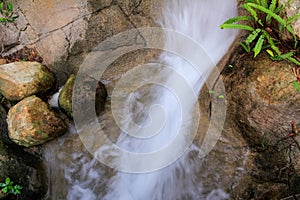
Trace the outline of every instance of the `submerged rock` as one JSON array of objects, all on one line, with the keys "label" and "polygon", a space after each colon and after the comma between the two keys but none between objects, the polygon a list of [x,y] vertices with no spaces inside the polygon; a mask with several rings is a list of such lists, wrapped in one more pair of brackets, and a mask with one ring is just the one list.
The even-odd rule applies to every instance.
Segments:
[{"label": "submerged rock", "polygon": [[[98,117],[100,114],[104,109],[105,102],[107,95],[107,93],[104,85],[100,82],[98,82],[96,89],[93,89],[94,81],[97,81],[95,80],[87,77],[83,82],[80,90],[78,90],[79,93],[85,96],[86,93],[91,93],[89,92],[95,93],[95,110]],[[62,110],[71,118],[73,118],[72,111],[72,100],[73,88],[75,81],[76,77],[75,75],[71,75],[64,86],[59,96],[59,105]],[[87,98],[81,98],[83,99],[78,99],[79,102],[82,101],[82,104],[86,104],[82,100]],[[93,99],[88,99],[88,101],[92,100]],[[90,109],[92,108],[88,108],[86,109]]]},{"label": "submerged rock", "polygon": [[7,64],[0,65],[0,92],[9,100],[15,101],[16,100],[20,100],[24,98],[40,92],[44,92],[48,90],[53,85],[54,81],[54,77],[47,67],[39,63],[35,62],[15,62]]},{"label": "submerged rock", "polygon": [[49,105],[37,97],[36,96],[32,96],[24,99],[9,110],[8,116],[7,118],[9,134],[10,139],[19,145],[27,147],[42,144],[60,135],[64,134],[67,130],[67,125],[51,110]]}]

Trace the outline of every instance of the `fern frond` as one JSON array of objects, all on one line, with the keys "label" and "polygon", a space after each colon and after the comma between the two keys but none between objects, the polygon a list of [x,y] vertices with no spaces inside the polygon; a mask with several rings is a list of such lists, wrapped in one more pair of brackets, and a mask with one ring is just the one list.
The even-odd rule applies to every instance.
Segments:
[{"label": "fern frond", "polygon": [[234,17],[229,19],[222,24],[230,24],[240,21],[249,21],[253,20],[253,18],[249,16],[236,16],[238,17]]},{"label": "fern frond", "polygon": [[297,65],[300,65],[300,62],[297,60],[291,57],[289,58],[287,58],[287,59]]},{"label": "fern frond", "polygon": [[264,41],[264,35],[263,34],[261,35],[260,36],[253,50],[254,52],[254,57],[256,57],[261,51]]},{"label": "fern frond", "polygon": [[261,4],[260,5],[266,8],[268,8],[268,1],[266,0],[261,0]]},{"label": "fern frond", "polygon": [[275,10],[274,13],[278,13],[286,6],[283,5],[278,6]]},{"label": "fern frond", "polygon": [[248,45],[257,38],[257,37],[261,31],[261,29],[257,29],[255,30],[250,34],[249,35],[245,41],[245,44]]},{"label": "fern frond", "polygon": [[221,30],[222,29],[226,28],[233,29],[240,29],[249,31],[253,31],[255,29],[251,27],[251,26],[239,24],[224,24],[220,25]]},{"label": "fern frond", "polygon": [[243,43],[240,43],[240,44],[247,53],[249,53],[251,49],[250,46]]},{"label": "fern frond", "polygon": [[268,15],[270,15],[272,17],[282,25],[283,25],[285,28],[287,24],[285,20],[284,20],[278,15],[276,13],[272,12],[268,9],[256,4],[252,3],[247,3],[248,7],[252,7],[257,9],[267,14]]},{"label": "fern frond", "polygon": [[[272,0],[270,5],[269,10],[274,13],[275,13],[276,6],[277,4],[277,0]],[[267,24],[269,24],[271,20],[271,15],[269,14],[267,14],[266,20]]]},{"label": "fern frond", "polygon": [[294,54],[293,52],[289,52],[287,53],[275,56],[271,56],[270,58],[275,61],[278,61],[291,58]]},{"label": "fern frond", "polygon": [[247,4],[251,4],[255,5],[257,4],[251,3],[247,3],[245,4],[243,4],[242,7],[248,11],[255,20],[257,22],[262,26],[263,26],[263,24],[259,18],[258,19],[258,15],[256,11]]},{"label": "fern frond", "polygon": [[300,17],[300,13],[296,14],[292,16],[287,19],[287,24],[289,24],[293,22],[295,20]]},{"label": "fern frond", "polygon": [[263,30],[262,29],[263,34],[267,40],[270,45],[270,48],[274,50],[277,55],[281,55],[281,53],[279,49],[275,44],[273,39],[272,38],[268,33],[267,31]]}]

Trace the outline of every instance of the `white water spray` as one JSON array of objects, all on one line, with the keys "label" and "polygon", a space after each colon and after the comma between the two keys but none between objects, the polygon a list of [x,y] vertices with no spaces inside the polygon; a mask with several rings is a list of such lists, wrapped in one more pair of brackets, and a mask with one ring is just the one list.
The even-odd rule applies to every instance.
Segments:
[{"label": "white water spray", "polygon": [[[164,83],[174,89],[175,95],[166,89],[161,89],[159,98],[152,97],[152,101],[146,104],[138,105],[138,109],[150,110],[150,115],[154,121],[164,119],[164,126],[160,129],[158,134],[146,140],[131,137],[125,134],[121,134],[117,142],[118,147],[137,153],[145,153],[154,151],[163,147],[176,137],[179,129],[183,127],[184,134],[179,135],[180,141],[184,141],[189,136],[189,132],[193,123],[193,110],[198,99],[190,96],[187,87],[191,87],[197,97],[204,82],[203,78],[207,76],[214,66],[206,62],[208,55],[213,63],[217,63],[225,54],[235,37],[235,32],[220,30],[219,26],[228,18],[236,15],[236,4],[235,0],[166,0],[161,23],[162,27],[174,30],[189,37],[200,45],[207,53],[202,55],[186,44],[184,40],[178,40],[171,32],[166,32],[166,38],[165,45],[166,49],[172,49],[176,52],[188,53],[201,67],[202,77],[199,73],[191,64],[179,56],[168,53],[163,53],[160,58],[161,62],[169,66],[174,72],[169,74]],[[193,170],[193,163],[189,158],[190,152],[199,149],[193,144],[184,154],[181,158],[171,165],[153,172],[138,174],[119,172],[110,180],[104,196],[89,188],[88,183],[93,182],[92,177],[99,178],[99,176],[88,176],[89,180],[77,180],[68,193],[68,199],[79,199],[130,200],[191,199],[198,199],[203,198],[201,191],[201,180],[196,180]],[[173,149],[173,152],[167,152],[156,157],[154,162],[163,162],[167,157],[180,151],[183,146],[183,142],[176,144],[179,149]],[[213,194],[207,196],[208,200],[215,197],[219,199],[225,199],[229,197],[220,190],[216,190]],[[129,161],[125,157],[120,164],[135,165],[139,165],[146,168],[150,163],[126,163]],[[188,86],[181,83],[178,79],[178,74],[183,77],[188,84]],[[135,99],[143,98],[141,91],[133,94]],[[187,96],[179,105],[176,96]],[[92,168],[95,161],[94,159],[88,166],[91,172],[96,173]],[[156,109],[150,105],[158,104],[164,110]],[[150,91],[147,92],[156,96],[157,91]],[[99,149],[98,153],[103,153],[104,149]],[[127,120],[132,120],[129,116]]]}]

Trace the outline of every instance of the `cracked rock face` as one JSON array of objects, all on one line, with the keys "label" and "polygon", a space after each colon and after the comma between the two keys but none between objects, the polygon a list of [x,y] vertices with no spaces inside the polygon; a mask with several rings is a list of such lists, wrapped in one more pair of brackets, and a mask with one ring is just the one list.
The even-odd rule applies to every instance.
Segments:
[{"label": "cracked rock face", "polygon": [[8,24],[3,27],[4,31],[0,33],[1,43],[5,46],[3,56],[8,55],[21,48],[28,45],[33,45],[38,51],[43,58],[45,62],[56,75],[60,84],[64,83],[70,74],[76,73],[80,65],[88,53],[98,44],[107,38],[121,32],[139,27],[152,26],[157,26],[155,20],[155,15],[160,12],[162,2],[159,0],[134,0],[130,1],[112,0],[86,0],[82,1],[76,0],[68,0],[64,1],[54,0],[46,0],[24,1],[17,0],[14,5],[16,14],[19,16],[14,24]]}]

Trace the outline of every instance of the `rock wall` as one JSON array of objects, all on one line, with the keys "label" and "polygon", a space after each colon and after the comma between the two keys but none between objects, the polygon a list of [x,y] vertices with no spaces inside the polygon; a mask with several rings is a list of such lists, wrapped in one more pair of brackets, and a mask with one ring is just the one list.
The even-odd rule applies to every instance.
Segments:
[{"label": "rock wall", "polygon": [[56,75],[60,84],[63,84],[71,73],[75,73],[88,52],[99,43],[108,37],[124,31],[138,27],[152,26],[156,26],[154,17],[155,13],[159,13],[161,6],[161,1],[157,0],[134,0],[130,1],[116,0],[86,0],[82,1],[76,0],[68,0],[64,1],[54,0],[41,0],[29,1],[15,0],[14,2],[16,13],[19,16],[13,24],[9,23],[0,28],[6,31],[0,32],[0,40],[4,47],[3,55],[7,55],[17,50],[29,45],[36,47],[41,56],[43,57],[44,61]]}]

